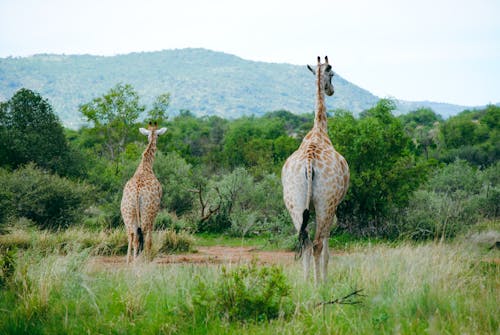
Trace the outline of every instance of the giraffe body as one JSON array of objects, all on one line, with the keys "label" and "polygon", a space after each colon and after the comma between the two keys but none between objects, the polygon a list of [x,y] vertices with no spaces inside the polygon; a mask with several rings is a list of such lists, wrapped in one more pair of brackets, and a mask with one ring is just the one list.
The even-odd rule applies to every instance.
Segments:
[{"label": "giraffe body", "polygon": [[127,263],[129,263],[132,249],[133,247],[133,257],[135,261],[142,248],[143,234],[145,235],[145,251],[148,256],[151,256],[152,240],[152,230],[154,221],[159,210],[162,194],[162,187],[152,170],[156,149],[156,145],[157,137],[165,132],[166,128],[158,129],[150,124],[149,129],[140,128],[141,133],[148,136],[148,145],[142,155],[142,160],[132,178],[126,184],[124,188],[121,204],[121,213],[126,227],[128,240]]},{"label": "giraffe body", "polygon": [[[282,170],[282,179],[284,200],[295,227],[299,234],[299,240],[301,244],[305,277],[308,278],[311,259],[314,255],[314,266],[315,282],[319,283],[320,279],[326,280],[329,257],[328,242],[330,232],[336,218],[336,208],[347,192],[350,177],[347,161],[334,148],[327,133],[326,109],[324,103],[324,94],[333,95],[334,91],[331,82],[332,73],[329,63],[321,64],[318,56],[318,65],[316,71],[309,67],[311,71],[317,75],[317,105],[314,125],[310,132],[304,138],[300,146],[286,161]],[[311,204],[314,208],[316,221],[316,232],[312,242],[309,237],[307,227]]]}]

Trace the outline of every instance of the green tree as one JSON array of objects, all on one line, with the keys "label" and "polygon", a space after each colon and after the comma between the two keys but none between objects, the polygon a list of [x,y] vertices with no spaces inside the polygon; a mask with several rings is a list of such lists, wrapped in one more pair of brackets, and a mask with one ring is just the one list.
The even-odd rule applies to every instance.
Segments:
[{"label": "green tree", "polygon": [[419,125],[427,127],[431,127],[437,122],[442,122],[442,117],[438,114],[435,113],[432,109],[423,107],[416,110],[400,116],[399,117],[405,127],[409,124],[413,126]]},{"label": "green tree", "polygon": [[[223,155],[227,166],[233,168],[238,166],[253,167],[256,172],[262,169],[255,169],[256,166],[260,166],[265,171],[271,170],[275,162],[274,141],[282,136],[286,136],[285,123],[283,119],[266,117],[266,118],[245,117],[230,123],[224,140],[223,149]],[[284,144],[282,139],[278,144]]]},{"label": "green tree", "polygon": [[120,154],[124,151],[127,144],[130,140],[132,129],[140,114],[146,107],[140,104],[138,94],[130,84],[118,84],[101,97],[95,98],[90,102],[80,106],[80,111],[86,120],[93,123],[93,128],[88,129],[99,144],[97,151],[102,155],[113,161],[117,161]]},{"label": "green tree", "polygon": [[439,128],[442,121],[442,117],[429,108],[421,108],[398,117],[401,121],[407,134],[413,141],[417,154],[424,154],[425,158],[429,159],[430,151],[438,147],[439,141]]},{"label": "green tree", "polygon": [[458,158],[464,159],[473,164],[479,166],[488,166],[499,160],[500,154],[500,107],[492,105],[488,105],[485,109],[479,110],[465,111],[449,119],[441,125],[441,134],[443,145],[438,155],[439,159],[447,163],[452,162]]},{"label": "green tree", "polygon": [[348,161],[351,175],[350,189],[339,210],[339,218],[345,224],[350,224],[350,228],[363,230],[384,230],[383,221],[394,207],[402,207],[406,205],[410,196],[424,178],[427,172],[426,164],[419,164],[409,149],[411,144],[400,121],[391,114],[392,105],[385,100],[381,100],[375,107],[363,113],[361,119],[356,119],[349,112],[339,111],[329,121],[329,132],[335,147]]},{"label": "green tree", "polygon": [[64,175],[69,174],[72,166],[68,144],[62,127],[49,102],[36,92],[23,88],[16,92],[10,100],[0,104],[0,165],[15,168],[32,161],[42,168]]},{"label": "green tree", "polygon": [[170,104],[171,98],[170,93],[163,93],[156,97],[151,110],[148,111],[148,115],[149,121],[156,122],[160,124],[167,120],[167,116],[166,112]]},{"label": "green tree", "polygon": [[164,153],[158,152],[155,160],[154,167],[155,173],[163,187],[163,195],[162,206],[166,207],[169,211],[173,211],[178,215],[184,214],[193,207],[193,199],[194,195],[192,191],[198,178],[195,176],[191,165],[189,164],[175,152]]}]

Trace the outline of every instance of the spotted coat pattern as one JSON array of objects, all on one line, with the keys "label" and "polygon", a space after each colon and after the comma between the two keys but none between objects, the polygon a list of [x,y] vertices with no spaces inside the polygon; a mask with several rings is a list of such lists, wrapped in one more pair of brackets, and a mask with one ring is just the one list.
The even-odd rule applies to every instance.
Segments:
[{"label": "spotted coat pattern", "polygon": [[309,238],[302,254],[304,266],[304,274],[306,279],[308,278],[311,259],[314,255],[314,266],[315,282],[319,283],[321,278],[326,281],[329,256],[328,245],[329,234],[336,218],[336,209],[348,190],[350,174],[348,165],[344,157],[335,150],[328,136],[326,108],[324,103],[325,93],[332,96],[334,91],[330,80],[333,74],[327,58],[325,63],[321,64],[318,56],[318,64],[315,71],[310,68],[317,76],[317,94],[314,126],[304,138],[300,146],[286,161],[282,169],[282,180],[284,201],[296,229],[299,233],[303,227],[304,212],[309,213],[311,203],[314,208],[316,225],[316,231],[312,244]]},{"label": "spotted coat pattern", "polygon": [[134,260],[136,259],[139,251],[139,240],[142,236],[141,233],[145,235],[145,252],[147,256],[151,256],[152,240],[152,230],[154,222],[160,207],[160,203],[162,195],[162,186],[154,174],[153,167],[156,149],[157,136],[165,131],[166,129],[157,130],[156,125],[149,125],[148,130],[140,129],[143,134],[148,134],[148,145],[142,155],[142,159],[134,175],[126,184],[124,188],[121,203],[121,214],[126,227],[128,239],[127,263],[130,263],[130,257],[132,246]]}]

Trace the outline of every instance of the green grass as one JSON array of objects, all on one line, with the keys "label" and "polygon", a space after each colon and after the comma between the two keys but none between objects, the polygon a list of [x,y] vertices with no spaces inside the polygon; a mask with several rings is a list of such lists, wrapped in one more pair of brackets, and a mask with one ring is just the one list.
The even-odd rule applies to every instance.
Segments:
[{"label": "green grass", "polygon": [[[224,276],[223,266],[177,265],[156,265],[152,263],[139,263],[130,267],[102,268],[89,261],[92,256],[91,249],[69,251],[65,253],[40,251],[36,248],[19,249],[15,258],[15,269],[6,279],[0,291],[0,334],[80,334],[84,333],[127,334],[394,334],[499,334],[500,330],[500,266],[493,261],[500,259],[500,251],[484,248],[484,234],[469,237],[450,243],[430,243],[415,245],[402,242],[395,246],[382,243],[357,245],[342,255],[331,257],[328,282],[317,289],[311,282],[304,282],[300,262],[282,269],[287,283],[291,289],[287,305],[282,308],[288,312],[266,321],[251,319],[232,321],[217,305],[217,293]],[[345,295],[356,288],[362,288],[364,296],[362,305],[328,305],[316,307],[318,303]],[[220,243],[216,238],[202,238],[201,243]],[[228,270],[237,268],[233,264]]]},{"label": "green grass", "polygon": [[[80,227],[74,227],[59,232],[43,231],[39,231],[35,229],[13,229],[8,233],[4,235],[0,235],[0,249],[33,249],[44,254],[49,254],[53,253],[64,254],[79,252],[86,250],[92,255],[126,255],[128,244],[125,228],[121,228],[97,231],[94,231]],[[178,233],[172,230],[167,229],[153,232],[153,254],[164,253],[187,252],[193,251],[194,239],[190,234],[183,232]]]}]

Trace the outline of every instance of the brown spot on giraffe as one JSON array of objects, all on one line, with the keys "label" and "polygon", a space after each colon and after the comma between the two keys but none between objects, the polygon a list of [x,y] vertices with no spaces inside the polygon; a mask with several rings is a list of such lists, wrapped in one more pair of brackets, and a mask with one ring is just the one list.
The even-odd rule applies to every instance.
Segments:
[{"label": "brown spot on giraffe", "polygon": [[126,184],[124,188],[121,203],[121,213],[126,227],[128,239],[127,263],[130,262],[131,249],[133,248],[133,257],[135,261],[139,252],[142,248],[143,236],[145,233],[145,251],[148,257],[151,257],[152,239],[152,232],[153,224],[159,209],[162,195],[162,188],[160,183],[153,172],[153,165],[156,149],[157,137],[165,132],[166,128],[157,129],[157,126],[150,123],[148,129],[140,128],[140,132],[144,135],[148,136],[148,145],[142,155],[142,159],[134,175]]},{"label": "brown spot on giraffe", "polygon": [[[327,119],[325,103],[325,94],[331,96],[334,92],[331,80],[333,72],[327,60],[322,65],[318,56],[318,63],[315,70],[308,66],[311,71],[316,75],[317,81],[316,109],[314,125],[310,132],[305,136],[299,148],[288,158],[283,167],[282,174],[283,193],[285,204],[291,216],[303,247],[302,251],[305,277],[309,275],[310,260],[314,255],[314,266],[315,282],[319,284],[322,274],[322,279],[326,280],[329,256],[328,247],[329,234],[336,218],[335,214],[338,205],[347,192],[349,181],[349,167],[343,156],[336,152],[327,133]],[[311,203],[314,207],[316,215],[316,231],[313,242],[309,240],[307,222]]]}]

